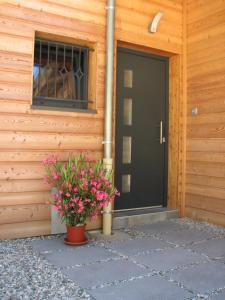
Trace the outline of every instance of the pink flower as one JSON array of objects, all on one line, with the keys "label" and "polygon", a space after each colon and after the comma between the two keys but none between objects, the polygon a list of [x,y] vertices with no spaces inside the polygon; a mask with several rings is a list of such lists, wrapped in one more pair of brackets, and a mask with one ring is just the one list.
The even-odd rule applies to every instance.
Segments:
[{"label": "pink flower", "polygon": [[92,220],[96,220],[98,215],[96,214],[92,215],[91,218]]},{"label": "pink flower", "polygon": [[55,194],[54,195],[54,199],[57,200],[59,199],[59,194],[57,193]]},{"label": "pink flower", "polygon": [[116,196],[120,196],[120,192],[116,189],[115,194]]},{"label": "pink flower", "polygon": [[80,201],[79,200],[78,205],[81,209],[82,208],[84,207],[83,203],[84,202]]},{"label": "pink flower", "polygon": [[91,193],[94,194],[97,192],[97,189],[93,187],[92,189],[91,187]]},{"label": "pink flower", "polygon": [[44,178],[44,183],[48,185],[50,184],[50,179],[48,175],[45,175]]},{"label": "pink flower", "polygon": [[102,191],[97,191],[96,193],[96,197],[98,201],[106,200],[108,198],[108,194],[106,192]]},{"label": "pink flower", "polygon": [[84,176],[85,175],[85,171],[83,170],[81,170],[80,173],[81,176]]},{"label": "pink flower", "polygon": [[97,189],[100,189],[101,187],[101,183],[98,183],[97,185]]},{"label": "pink flower", "polygon": [[68,197],[72,196],[71,195],[68,191],[65,195]]},{"label": "pink flower", "polygon": [[84,211],[84,207],[78,207],[80,208],[76,211],[79,213],[82,213]]},{"label": "pink flower", "polygon": [[60,174],[58,172],[54,171],[53,173],[52,171],[52,176],[54,180],[58,180],[60,178]]},{"label": "pink flower", "polygon": [[75,187],[74,189],[73,189],[74,194],[75,193],[79,190]]},{"label": "pink flower", "polygon": [[91,185],[95,187],[97,186],[97,181],[93,180],[91,180]]},{"label": "pink flower", "polygon": [[93,174],[94,173],[93,168],[90,168],[89,171],[90,174]]},{"label": "pink flower", "polygon": [[78,197],[71,200],[74,202],[77,203],[79,202],[79,198]]},{"label": "pink flower", "polygon": [[91,201],[91,199],[87,198],[85,200],[86,203],[90,203]]},{"label": "pink flower", "polygon": [[108,185],[110,184],[108,180],[105,180],[104,183],[106,186],[110,186]]},{"label": "pink flower", "polygon": [[56,155],[52,154],[50,155],[44,159],[43,158],[42,163],[44,166],[48,166],[56,163],[58,159]]}]

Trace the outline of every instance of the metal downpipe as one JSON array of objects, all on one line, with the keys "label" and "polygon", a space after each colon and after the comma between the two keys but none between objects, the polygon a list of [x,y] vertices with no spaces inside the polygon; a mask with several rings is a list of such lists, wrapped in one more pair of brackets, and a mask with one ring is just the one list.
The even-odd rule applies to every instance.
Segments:
[{"label": "metal downpipe", "polygon": [[[103,161],[107,170],[112,170],[112,124],[113,102],[113,89],[114,83],[113,85],[114,73],[114,45],[115,11],[115,0],[107,0],[107,8],[106,6],[107,14],[107,23],[106,60],[105,97],[105,107],[104,130],[104,142],[103,140],[104,148],[104,157]],[[107,235],[111,235],[112,229],[112,205],[110,204],[104,208],[103,213],[103,234]]]}]

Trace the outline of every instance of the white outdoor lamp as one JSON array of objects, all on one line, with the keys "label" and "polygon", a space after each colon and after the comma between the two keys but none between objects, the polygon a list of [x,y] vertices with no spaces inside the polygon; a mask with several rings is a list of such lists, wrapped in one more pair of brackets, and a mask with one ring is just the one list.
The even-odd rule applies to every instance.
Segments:
[{"label": "white outdoor lamp", "polygon": [[151,33],[155,33],[157,30],[158,25],[160,20],[164,13],[162,12],[157,12],[154,17],[152,21],[149,25],[148,27],[148,31]]}]

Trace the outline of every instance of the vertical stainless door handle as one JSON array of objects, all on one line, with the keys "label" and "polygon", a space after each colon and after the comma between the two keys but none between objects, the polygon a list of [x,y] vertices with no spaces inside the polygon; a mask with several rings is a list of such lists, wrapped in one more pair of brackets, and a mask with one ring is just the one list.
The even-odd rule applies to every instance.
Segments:
[{"label": "vertical stainless door handle", "polygon": [[160,144],[164,143],[163,142],[163,123],[164,122],[160,121]]},{"label": "vertical stainless door handle", "polygon": [[160,137],[159,141],[160,139],[160,144],[161,144],[165,143],[166,139],[167,138],[163,137],[163,121],[160,121]]}]

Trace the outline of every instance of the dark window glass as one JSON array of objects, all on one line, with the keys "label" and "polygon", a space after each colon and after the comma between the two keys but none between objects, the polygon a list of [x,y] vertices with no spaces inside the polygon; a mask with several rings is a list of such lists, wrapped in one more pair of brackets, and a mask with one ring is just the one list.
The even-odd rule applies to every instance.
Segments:
[{"label": "dark window glass", "polygon": [[88,54],[89,48],[78,46],[36,39],[35,44],[34,55],[33,78],[33,104],[38,105],[63,107],[67,107],[83,109],[88,109]]}]

